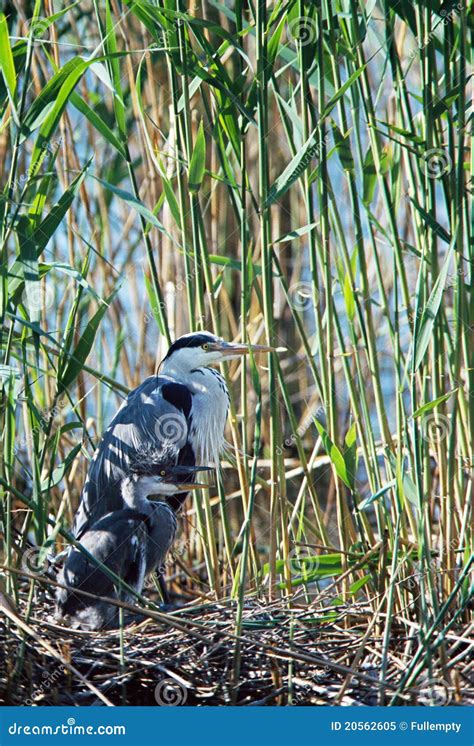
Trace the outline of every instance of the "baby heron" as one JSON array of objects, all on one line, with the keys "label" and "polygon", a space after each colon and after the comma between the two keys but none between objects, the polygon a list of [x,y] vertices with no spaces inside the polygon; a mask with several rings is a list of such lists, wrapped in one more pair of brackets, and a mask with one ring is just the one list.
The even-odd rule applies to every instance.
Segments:
[{"label": "baby heron", "polygon": [[[170,498],[179,493],[200,488],[201,484],[184,480],[189,479],[191,474],[206,467],[181,466],[157,463],[147,468],[146,473],[135,471],[124,477],[121,482],[121,493],[125,508],[108,514],[96,521],[80,540],[86,551],[137,592],[141,593],[146,575],[156,569],[161,569],[176,534],[176,516],[172,508],[165,502],[148,500],[149,495],[158,495]],[[77,548],[71,547],[64,566],[58,577],[59,582],[68,588],[58,588],[56,596],[56,618],[71,627],[93,630],[118,627],[119,611],[118,606],[105,602],[99,597],[109,597],[129,603],[134,603],[134,595],[124,587],[120,588],[109,575]],[[91,598],[75,591],[92,593],[98,598]]]}]

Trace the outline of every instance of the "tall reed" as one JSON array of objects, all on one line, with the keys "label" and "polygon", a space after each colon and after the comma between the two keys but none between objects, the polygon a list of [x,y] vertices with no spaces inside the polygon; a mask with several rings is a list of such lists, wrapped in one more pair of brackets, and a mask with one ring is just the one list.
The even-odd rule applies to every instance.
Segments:
[{"label": "tall reed", "polygon": [[[93,447],[126,391],[155,370],[172,337],[191,329],[210,329],[227,337],[286,347],[288,353],[225,368],[232,395],[228,438],[234,450],[216,489],[204,490],[185,517],[187,589],[191,594],[237,600],[236,632],[239,636],[248,596],[313,603],[330,577],[342,577],[332,604],[365,602],[374,610],[383,639],[382,681],[387,668],[393,622],[423,631],[403,681],[408,687],[433,660],[432,639],[437,634],[444,676],[450,676],[441,638],[453,618],[466,620],[472,544],[472,489],[474,429],[472,151],[469,143],[468,56],[473,47],[468,4],[418,4],[345,0],[194,4],[173,0],[79,3],[52,13],[51,3],[36,1],[29,19],[21,3],[0,20],[2,201],[1,209],[1,513],[5,565],[19,567],[29,539],[48,549],[71,522]],[[18,576],[6,573],[9,593],[18,594]],[[376,546],[375,562],[357,562]],[[239,648],[235,648],[234,673],[238,684]]]}]

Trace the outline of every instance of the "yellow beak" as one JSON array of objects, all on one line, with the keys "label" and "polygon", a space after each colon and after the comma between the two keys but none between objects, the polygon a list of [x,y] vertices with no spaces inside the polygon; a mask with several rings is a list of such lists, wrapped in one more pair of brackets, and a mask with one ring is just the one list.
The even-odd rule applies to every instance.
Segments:
[{"label": "yellow beak", "polygon": [[273,352],[278,351],[274,347],[263,345],[240,344],[226,343],[212,343],[208,346],[210,350],[218,352],[224,357],[230,356],[245,355],[250,353],[251,351],[255,353],[262,352]]},{"label": "yellow beak", "polygon": [[189,491],[196,490],[202,488],[208,487],[209,485],[202,483],[181,483],[183,484],[179,484],[179,491]]}]

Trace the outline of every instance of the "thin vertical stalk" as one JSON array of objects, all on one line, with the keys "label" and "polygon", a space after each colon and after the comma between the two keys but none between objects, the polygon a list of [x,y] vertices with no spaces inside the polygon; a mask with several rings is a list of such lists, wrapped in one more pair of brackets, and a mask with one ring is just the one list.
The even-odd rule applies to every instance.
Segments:
[{"label": "thin vertical stalk", "polygon": [[[266,0],[258,0],[256,7],[256,59],[257,67],[256,82],[257,88],[258,134],[259,147],[258,162],[259,186],[260,237],[262,264],[263,294],[263,308],[267,345],[275,346],[275,328],[273,314],[273,287],[269,208],[267,204],[268,188],[268,171],[269,167],[267,142],[268,134],[268,83],[269,65],[267,57],[267,15]],[[269,358],[269,373],[268,377],[270,404],[270,442],[271,466],[270,517],[270,595],[276,579],[277,521],[278,490],[282,464],[277,452],[277,447],[279,440],[279,405],[276,385],[277,381],[275,363],[271,352]]]}]

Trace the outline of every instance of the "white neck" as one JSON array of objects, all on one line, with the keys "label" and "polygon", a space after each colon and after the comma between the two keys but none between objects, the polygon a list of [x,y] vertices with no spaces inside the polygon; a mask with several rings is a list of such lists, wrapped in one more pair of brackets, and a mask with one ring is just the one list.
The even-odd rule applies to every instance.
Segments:
[{"label": "white neck", "polygon": [[224,446],[224,432],[229,406],[229,395],[223,376],[215,369],[208,367],[199,367],[191,369],[187,366],[175,365],[172,360],[165,360],[162,369],[163,374],[186,386],[193,393],[193,414],[190,437],[193,447],[196,452],[196,463],[217,466],[220,462],[220,455]]},{"label": "white neck", "polygon": [[151,477],[140,477],[138,480],[127,476],[123,481],[121,487],[122,497],[127,508],[147,513],[150,511],[150,504],[148,500],[148,496],[154,494],[159,494],[160,490],[160,484],[158,479]]},{"label": "white neck", "polygon": [[187,364],[183,364],[184,361],[171,358],[169,359],[165,358],[162,364],[160,373],[175,379],[180,382],[185,378],[187,380],[194,377],[196,369]]}]

